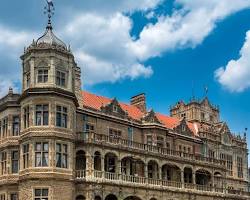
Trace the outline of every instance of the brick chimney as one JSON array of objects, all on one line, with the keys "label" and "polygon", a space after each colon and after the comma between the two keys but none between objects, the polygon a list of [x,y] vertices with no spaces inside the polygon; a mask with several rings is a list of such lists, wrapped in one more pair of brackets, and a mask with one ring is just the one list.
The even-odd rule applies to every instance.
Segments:
[{"label": "brick chimney", "polygon": [[146,104],[146,97],[144,93],[137,95],[132,97],[130,101],[130,104],[135,106],[139,109],[144,113],[148,112],[147,111]]}]

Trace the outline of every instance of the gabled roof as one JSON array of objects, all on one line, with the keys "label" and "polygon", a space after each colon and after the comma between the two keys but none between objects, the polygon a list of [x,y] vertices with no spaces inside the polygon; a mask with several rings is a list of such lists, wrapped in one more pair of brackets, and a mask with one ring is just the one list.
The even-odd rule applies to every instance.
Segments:
[{"label": "gabled roof", "polygon": [[[83,106],[94,110],[101,111],[101,108],[111,103],[113,99],[101,96],[100,96],[90,93],[86,91],[82,91],[83,99]],[[127,112],[128,116],[135,120],[140,120],[146,115],[141,110],[136,107],[136,106],[119,102],[119,104],[123,110]],[[160,113],[155,114],[157,118],[162,124],[164,126],[169,129],[173,129],[179,125],[181,125],[180,124],[182,120],[178,119],[179,118],[171,117],[167,116]],[[197,129],[196,131],[195,127],[193,123],[186,122],[189,128],[194,134],[194,136],[198,136]]]}]

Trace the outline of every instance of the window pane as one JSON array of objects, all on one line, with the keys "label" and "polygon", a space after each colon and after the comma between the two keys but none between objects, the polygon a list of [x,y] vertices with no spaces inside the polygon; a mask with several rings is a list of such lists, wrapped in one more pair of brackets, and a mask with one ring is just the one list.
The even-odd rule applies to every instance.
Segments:
[{"label": "window pane", "polygon": [[35,156],[35,163],[36,161],[35,165],[36,167],[40,167],[42,165],[41,160],[41,153],[36,153]]},{"label": "window pane", "polygon": [[42,192],[42,196],[47,197],[48,195],[48,189],[43,189]]},{"label": "window pane", "polygon": [[35,189],[35,195],[36,197],[41,196],[42,192],[41,194],[41,189]]},{"label": "window pane", "polygon": [[43,151],[48,151],[49,150],[48,143],[44,143],[43,146]]},{"label": "window pane", "polygon": [[47,167],[48,165],[48,153],[43,153],[42,166]]}]

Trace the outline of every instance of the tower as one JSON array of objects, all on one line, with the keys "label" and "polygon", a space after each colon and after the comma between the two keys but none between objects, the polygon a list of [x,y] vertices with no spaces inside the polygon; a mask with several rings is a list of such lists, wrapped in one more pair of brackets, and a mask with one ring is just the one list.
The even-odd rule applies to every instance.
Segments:
[{"label": "tower", "polygon": [[67,200],[71,199],[74,191],[73,174],[74,164],[72,155],[74,150],[74,141],[76,110],[81,102],[81,94],[80,89],[81,85],[80,76],[80,71],[75,62],[74,57],[70,50],[53,32],[53,28],[51,20],[54,8],[52,1],[47,1],[46,9],[48,16],[48,22],[45,33],[39,38],[33,41],[31,45],[26,49],[21,57],[23,64],[23,74],[22,93],[20,99],[22,121],[21,126],[20,149],[20,178],[19,191],[21,191],[19,200],[30,199],[42,199]]}]

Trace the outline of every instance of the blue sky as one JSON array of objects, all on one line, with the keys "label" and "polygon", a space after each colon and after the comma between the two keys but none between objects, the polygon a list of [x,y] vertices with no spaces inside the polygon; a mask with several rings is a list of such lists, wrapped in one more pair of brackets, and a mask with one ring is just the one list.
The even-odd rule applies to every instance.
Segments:
[{"label": "blue sky", "polygon": [[[53,24],[55,32],[62,40],[71,45],[78,64],[82,68],[83,78],[83,88],[101,95],[116,97],[120,100],[128,102],[130,97],[138,93],[145,92],[147,95],[148,107],[165,114],[169,114],[169,107],[181,99],[187,101],[192,97],[192,87],[197,98],[204,98],[204,85],[209,87],[208,95],[212,103],[220,106],[222,120],[227,121],[234,132],[243,132],[245,127],[250,128],[250,34],[250,0],[156,0],[90,0],[82,1],[54,0],[56,8]],[[46,2],[42,0],[28,0],[11,3],[5,1],[1,2],[0,11],[0,96],[4,95],[10,85],[20,92],[21,64],[19,57],[24,48],[43,33],[46,25],[46,16],[42,13]]]}]

